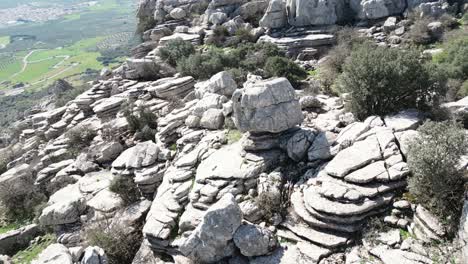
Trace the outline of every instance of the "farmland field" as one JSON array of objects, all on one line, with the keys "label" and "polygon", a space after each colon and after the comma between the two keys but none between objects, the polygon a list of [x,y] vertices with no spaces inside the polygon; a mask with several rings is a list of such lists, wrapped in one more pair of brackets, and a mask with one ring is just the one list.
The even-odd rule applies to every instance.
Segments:
[{"label": "farmland field", "polygon": [[[128,55],[124,51],[129,51],[128,46],[137,41],[134,35],[135,25],[134,13],[137,1],[119,0],[97,0],[79,12],[67,15],[57,20],[52,20],[41,23],[30,23],[6,27],[0,27],[0,90],[10,90],[14,88],[20,88],[38,90],[46,87],[59,78],[72,78],[76,84],[77,75],[85,75],[90,72],[96,72],[106,66],[111,67],[115,66]],[[75,3],[82,4],[83,1],[73,0],[1,0],[0,8],[12,8],[21,4],[47,5],[49,4],[67,6]]]}]

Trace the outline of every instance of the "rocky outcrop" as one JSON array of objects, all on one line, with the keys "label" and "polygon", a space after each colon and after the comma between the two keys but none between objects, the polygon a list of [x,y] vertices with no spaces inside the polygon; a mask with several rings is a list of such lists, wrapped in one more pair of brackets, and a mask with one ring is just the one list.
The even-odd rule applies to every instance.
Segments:
[{"label": "rocky outcrop", "polygon": [[394,191],[407,185],[403,179],[409,171],[400,153],[394,133],[395,130],[384,126],[382,121],[378,122],[374,119],[360,123],[355,123],[343,130],[338,137],[335,144],[346,142],[352,145],[344,146],[329,163],[315,171],[314,176],[292,194],[291,199],[294,212],[290,214],[282,226],[303,239],[326,248],[338,248],[346,244],[351,238],[351,234],[361,230],[363,222],[370,216],[380,213],[390,204],[394,195]]},{"label": "rocky outcrop", "polygon": [[265,14],[261,20],[259,21],[260,26],[268,28],[277,29],[285,27],[287,23],[287,19],[286,6],[285,2],[282,0],[271,0],[267,9],[266,10]]},{"label": "rocky outcrop", "polygon": [[32,261],[31,263],[34,264],[73,264],[72,257],[68,248],[60,244],[52,244],[39,254],[38,258]]},{"label": "rocky outcrop", "polygon": [[232,239],[242,220],[242,213],[233,195],[228,193],[208,209],[203,219],[196,229],[192,233],[184,242],[180,247],[181,252],[186,256],[204,263],[210,263],[218,261],[226,257],[233,255],[235,248]]},{"label": "rocky outcrop", "polygon": [[80,264],[107,264],[108,262],[107,257],[103,249],[102,249],[98,247],[89,247],[85,249],[85,250],[82,258]]},{"label": "rocky outcrop", "polygon": [[343,20],[343,13],[345,12],[344,1],[338,0],[288,0],[286,6],[287,13],[288,17],[288,23],[293,26],[297,26],[299,27],[303,26],[316,25],[330,25]]},{"label": "rocky outcrop", "polygon": [[255,225],[249,224],[244,224],[239,227],[233,237],[235,245],[240,249],[242,255],[249,257],[259,256],[266,255],[272,252],[278,245],[276,238],[273,233],[269,230]]},{"label": "rocky outcrop", "polygon": [[13,230],[0,235],[0,254],[12,255],[20,249],[27,247],[32,239],[41,234],[39,226],[35,224],[30,224],[32,225],[25,226],[16,230]]},{"label": "rocky outcrop", "polygon": [[260,133],[265,132],[276,133],[284,131],[301,123],[303,119],[301,109],[293,88],[287,79],[283,78],[280,78],[271,80],[254,82],[247,85],[245,89],[237,90],[232,97],[235,122],[240,131],[245,132],[247,131]]}]

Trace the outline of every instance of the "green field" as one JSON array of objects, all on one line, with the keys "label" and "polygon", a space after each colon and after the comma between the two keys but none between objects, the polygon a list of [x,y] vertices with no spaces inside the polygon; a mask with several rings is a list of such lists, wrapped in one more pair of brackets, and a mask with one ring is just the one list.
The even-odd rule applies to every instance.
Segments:
[{"label": "green field", "polygon": [[[66,16],[59,20],[15,26],[0,29],[0,55],[0,90],[7,89],[21,83],[28,89],[35,90],[45,88],[59,78],[66,78],[78,75],[92,71],[96,72],[106,66],[111,67],[115,66],[127,56],[131,41],[133,41],[136,21],[134,15],[136,0],[98,0],[97,4],[77,13]],[[81,2],[77,0],[28,0],[14,1],[6,0],[0,8],[16,6],[16,4],[30,3],[34,2],[43,4]],[[34,39],[20,40],[9,38],[16,35],[23,35],[34,36]]]},{"label": "green field", "polygon": [[0,46],[6,45],[5,46],[9,44],[10,42],[10,37],[8,36],[2,36],[4,37],[0,37]]},{"label": "green field", "polygon": [[13,60],[11,56],[0,57],[0,82],[8,81],[13,84],[20,83],[24,83],[28,85],[33,89],[39,88],[38,85],[43,86],[51,83],[59,78],[64,78],[68,76],[78,74],[90,70],[99,70],[104,67],[102,63],[97,60],[102,55],[98,49],[98,44],[111,37],[105,36],[92,38],[82,40],[72,45],[67,47],[45,50],[37,50],[27,57],[28,65],[22,73],[23,63],[22,59],[26,54],[22,52],[17,53]]}]

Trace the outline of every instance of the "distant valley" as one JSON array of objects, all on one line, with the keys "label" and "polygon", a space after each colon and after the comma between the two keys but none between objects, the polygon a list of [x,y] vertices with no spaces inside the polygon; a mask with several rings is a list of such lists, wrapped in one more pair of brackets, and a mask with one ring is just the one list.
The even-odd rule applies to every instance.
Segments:
[{"label": "distant valley", "polygon": [[106,66],[112,67],[118,64],[128,55],[129,45],[138,41],[134,39],[136,1],[113,0],[80,1],[72,0],[8,0],[0,2],[0,95],[12,95],[28,91],[35,91],[40,90],[52,84],[56,79],[66,79],[73,84],[78,86],[83,84],[91,76],[95,76],[100,69]]}]

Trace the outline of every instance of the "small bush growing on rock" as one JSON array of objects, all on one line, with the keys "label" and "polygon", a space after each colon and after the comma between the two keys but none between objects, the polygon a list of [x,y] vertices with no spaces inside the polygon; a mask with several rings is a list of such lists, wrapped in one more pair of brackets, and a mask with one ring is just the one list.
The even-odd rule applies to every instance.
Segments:
[{"label": "small bush growing on rock", "polygon": [[181,59],[177,64],[177,70],[183,74],[183,75],[192,76],[198,79],[207,79],[216,73],[224,70],[223,58],[224,54],[220,51],[216,49],[211,49],[205,53],[199,52],[194,54],[185,59]]},{"label": "small bush growing on rock", "polygon": [[108,258],[109,264],[114,264],[131,263],[140,246],[142,239],[140,232],[137,231],[129,233],[124,226],[118,225],[112,225],[108,223],[103,223],[93,228],[87,229],[85,232],[85,236],[90,245],[97,246],[104,250]]},{"label": "small bush growing on rock", "polygon": [[434,40],[430,34],[429,32],[428,25],[431,21],[427,18],[419,18],[413,21],[415,22],[411,25],[409,32],[408,30],[408,37],[411,41],[413,43],[417,45],[424,45],[429,44]]},{"label": "small bush growing on rock", "polygon": [[[35,188],[31,188],[31,191],[18,193],[18,187],[16,183],[5,181],[7,182],[0,183],[0,201],[1,207],[5,211],[1,213],[7,218],[7,222],[12,222],[24,220],[32,220],[41,213],[38,208],[42,207],[47,199],[44,194]],[[23,182],[25,188],[30,188],[27,186],[34,186],[34,179],[30,178],[30,182]]]},{"label": "small bush growing on rock", "polygon": [[2,149],[0,152],[0,175],[7,171],[7,166],[14,158],[14,154],[12,150],[10,149]]},{"label": "small bush growing on rock", "polygon": [[307,76],[307,72],[298,66],[284,55],[277,47],[272,44],[266,43],[246,43],[235,48],[223,49],[210,47],[203,52],[201,51],[191,55],[187,58],[183,58],[177,62],[177,69],[184,75],[192,76],[198,79],[207,79],[219,72],[224,70],[228,70],[234,73],[235,79],[240,83],[244,81],[248,72],[267,78],[275,76],[288,78],[292,82],[297,84],[299,80],[304,80]]},{"label": "small bush growing on rock", "polygon": [[256,197],[255,201],[257,206],[262,209],[264,215],[264,219],[268,221],[272,221],[271,220],[274,216],[278,214],[282,215],[282,209],[281,202],[277,200],[275,196],[267,192],[265,192]]},{"label": "small bush growing on rock", "polygon": [[285,77],[290,81],[293,86],[297,86],[299,83],[299,81],[305,79],[308,75],[306,71],[298,65],[289,59],[282,57],[277,56],[268,58],[265,64],[265,71],[268,76]]},{"label": "small bush growing on rock", "polygon": [[205,44],[214,45],[218,47],[222,47],[227,39],[225,38],[229,36],[229,33],[226,27],[222,26],[218,26],[214,28],[212,33],[207,39]]},{"label": "small bush growing on rock", "polygon": [[237,36],[241,42],[255,42],[255,36],[251,34],[250,30],[249,30],[245,28],[240,28],[235,32],[235,36]]},{"label": "small bush growing on rock", "polygon": [[180,38],[178,38],[168,42],[165,46],[160,48],[159,51],[159,55],[163,60],[167,61],[170,65],[175,66],[176,66],[178,60],[187,57],[192,54],[195,53],[195,49],[193,45],[189,42],[185,41]]},{"label": "small bush growing on rock", "polygon": [[351,53],[351,55],[343,67],[343,73],[339,78],[338,83],[340,90],[351,94],[351,99],[348,105],[350,109],[357,117],[361,119],[371,115],[383,115],[404,109],[413,108],[418,108],[423,109],[432,104],[436,104],[438,96],[445,94],[444,80],[437,68],[421,60],[419,52],[411,50],[405,51],[401,51],[397,49],[373,46],[373,44],[365,43]]},{"label": "small bush growing on rock", "polygon": [[455,79],[466,80],[468,79],[468,38],[466,35],[462,36],[457,36],[452,39],[449,39],[443,47],[444,51],[434,57],[434,62],[441,64],[444,69],[446,69],[447,73],[450,77]]},{"label": "small bush growing on rock", "polygon": [[109,187],[109,190],[119,195],[127,206],[139,200],[140,196],[140,193],[135,183],[131,177],[120,176],[116,176],[112,181]]},{"label": "small bush growing on rock", "polygon": [[326,59],[320,66],[318,72],[319,79],[323,90],[328,93],[336,93],[335,84],[338,77],[343,71],[343,66],[346,60],[350,55],[353,49],[360,44],[364,43],[364,39],[352,28],[345,27],[337,32],[337,44],[329,52]]},{"label": "small bush growing on rock", "polygon": [[139,107],[135,114],[132,110],[132,106],[130,105],[125,107],[124,111],[124,115],[128,123],[129,131],[136,135],[138,140],[146,141],[149,140],[154,140],[154,137],[157,131],[157,117],[154,113],[143,107]]},{"label": "small bush growing on rock", "polygon": [[83,149],[89,147],[93,139],[97,136],[97,132],[87,127],[81,126],[70,129],[66,134],[66,136],[69,140],[69,149],[72,154],[72,155],[76,156],[80,153],[81,153]]},{"label": "small bush growing on rock", "polygon": [[455,123],[448,121],[438,123],[430,121],[423,124],[418,130],[421,134],[411,142],[408,155],[408,164],[413,174],[408,180],[408,187],[411,194],[415,197],[416,201],[423,204],[436,215],[452,227],[455,228],[460,214],[463,201],[464,189],[462,175],[462,171],[459,169],[458,164],[460,157],[465,154],[468,144],[464,131]]}]

